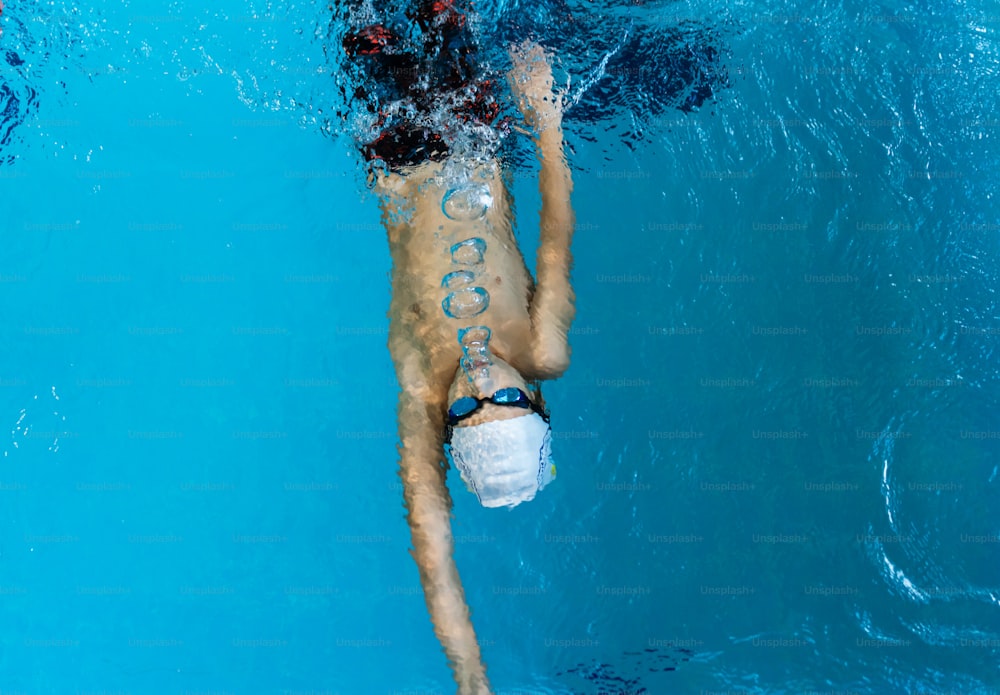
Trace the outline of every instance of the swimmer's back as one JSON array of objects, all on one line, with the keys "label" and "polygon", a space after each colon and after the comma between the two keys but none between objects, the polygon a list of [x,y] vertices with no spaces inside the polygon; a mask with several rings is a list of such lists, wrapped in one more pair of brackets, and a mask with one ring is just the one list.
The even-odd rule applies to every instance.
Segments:
[{"label": "swimmer's back", "polygon": [[[392,299],[390,307],[390,348],[395,355],[399,350],[417,349],[428,359],[436,383],[449,384],[462,354],[457,335],[459,328],[486,324],[493,331],[490,345],[494,352],[526,374],[531,374],[530,355],[531,331],[528,307],[533,290],[533,282],[512,233],[510,201],[496,162],[469,172],[472,186],[483,186],[489,193],[489,204],[481,216],[465,215],[466,219],[452,219],[444,212],[442,204],[450,189],[435,177],[442,167],[431,162],[409,169],[404,175],[393,173],[379,179],[378,188],[383,195],[383,212],[392,258]],[[481,287],[489,294],[488,307],[478,315],[455,319],[446,315],[442,303],[451,291],[441,280],[451,272],[473,270],[476,278],[472,286]],[[457,262],[451,250],[455,245],[470,239],[481,239],[485,244],[481,267]],[[468,250],[475,260],[476,248],[471,244]]]}]

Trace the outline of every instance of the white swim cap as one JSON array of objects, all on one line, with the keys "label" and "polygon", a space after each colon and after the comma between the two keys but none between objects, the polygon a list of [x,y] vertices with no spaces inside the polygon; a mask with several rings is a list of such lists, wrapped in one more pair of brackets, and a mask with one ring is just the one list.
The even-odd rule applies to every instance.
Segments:
[{"label": "white swim cap", "polygon": [[513,418],[486,422],[475,426],[455,427],[452,432],[451,447],[452,458],[469,490],[477,495],[482,505],[486,507],[514,506],[533,499],[536,493],[555,477],[555,467],[551,458],[551,429],[541,416],[534,412]]}]

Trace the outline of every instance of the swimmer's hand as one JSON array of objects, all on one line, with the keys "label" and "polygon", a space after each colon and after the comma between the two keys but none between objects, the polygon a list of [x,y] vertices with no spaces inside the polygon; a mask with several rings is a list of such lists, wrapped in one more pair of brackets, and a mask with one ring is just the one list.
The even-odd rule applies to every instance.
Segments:
[{"label": "swimmer's hand", "polygon": [[562,112],[562,98],[553,92],[553,79],[551,65],[542,47],[535,42],[527,41],[521,44],[512,45],[509,50],[513,65],[507,76],[510,88],[528,125],[540,134],[551,128],[556,130],[561,126]]}]

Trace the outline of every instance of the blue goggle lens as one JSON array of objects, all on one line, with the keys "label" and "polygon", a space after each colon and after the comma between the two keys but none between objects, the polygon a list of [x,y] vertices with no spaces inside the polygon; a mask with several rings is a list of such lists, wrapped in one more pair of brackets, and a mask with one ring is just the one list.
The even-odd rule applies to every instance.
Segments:
[{"label": "blue goggle lens", "polygon": [[449,415],[454,418],[460,418],[465,416],[476,410],[479,406],[479,402],[475,398],[466,396],[458,399],[454,402],[449,410]]},{"label": "blue goggle lens", "polygon": [[514,387],[509,387],[497,391],[491,399],[494,404],[523,404],[524,407],[527,407],[528,400],[524,393],[519,389]]}]

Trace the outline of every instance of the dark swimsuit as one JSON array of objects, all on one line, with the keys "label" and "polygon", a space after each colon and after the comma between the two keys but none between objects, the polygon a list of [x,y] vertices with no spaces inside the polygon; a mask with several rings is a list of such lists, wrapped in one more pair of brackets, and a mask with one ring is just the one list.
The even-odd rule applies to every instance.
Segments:
[{"label": "dark swimsuit", "polygon": [[[358,62],[375,89],[359,86],[353,95],[367,104],[369,111],[376,115],[381,132],[378,137],[359,148],[367,161],[381,160],[391,170],[428,161],[440,161],[449,154],[449,147],[442,134],[429,125],[431,112],[443,100],[458,102],[450,111],[458,122],[490,126],[500,111],[493,95],[494,82],[487,79],[478,79],[474,60],[475,48],[468,26],[465,12],[456,5],[462,0],[420,0],[406,15],[421,28],[422,45],[416,50],[385,25],[375,24],[348,33],[343,40],[343,47],[348,56]],[[391,117],[378,105],[380,100],[404,102],[410,115],[406,117]]]}]

